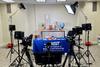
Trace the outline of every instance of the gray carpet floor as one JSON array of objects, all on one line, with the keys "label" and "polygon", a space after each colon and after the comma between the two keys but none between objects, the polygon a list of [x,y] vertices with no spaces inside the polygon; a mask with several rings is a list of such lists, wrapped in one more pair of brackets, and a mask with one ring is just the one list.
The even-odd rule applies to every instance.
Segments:
[{"label": "gray carpet floor", "polygon": [[[0,48],[0,67],[9,67],[10,64],[17,56],[17,54],[15,53],[12,55],[11,62],[10,61],[10,54],[7,59],[7,55],[9,51],[9,49],[5,48]],[[91,52],[95,59],[95,62],[93,62],[92,58],[90,58],[91,60],[90,61],[94,63],[90,66],[91,67],[100,67],[100,45],[93,45],[95,46],[91,46],[90,49]],[[40,67],[40,66],[35,64],[34,57],[34,55],[31,55],[31,56],[33,60],[34,67]],[[88,65],[85,64],[84,60],[82,61],[83,65],[82,67],[89,67]],[[28,64],[23,65],[25,66],[21,66],[24,67],[29,67]],[[62,63],[65,57],[65,55],[63,55],[62,59]],[[86,46],[84,50],[82,50],[83,52],[84,54],[84,52],[86,48]],[[67,62],[65,67],[69,67],[66,65],[68,64]],[[86,60],[87,60],[87,57],[84,56]],[[72,65],[75,67],[78,67],[74,65]],[[25,55],[24,58],[26,58]],[[16,66],[11,66],[14,67]],[[17,48],[17,47],[16,46],[16,48]],[[32,53],[31,52],[31,54],[32,54]],[[40,58],[40,60],[41,60],[41,59]],[[24,61],[23,60],[23,62],[24,62]]]}]

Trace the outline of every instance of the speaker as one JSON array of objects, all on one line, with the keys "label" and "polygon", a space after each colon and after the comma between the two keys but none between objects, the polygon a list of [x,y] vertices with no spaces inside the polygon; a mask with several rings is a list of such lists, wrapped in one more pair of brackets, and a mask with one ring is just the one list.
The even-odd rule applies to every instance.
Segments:
[{"label": "speaker", "polygon": [[16,30],[15,25],[9,25],[9,31],[13,31]]},{"label": "speaker", "polygon": [[15,31],[14,38],[17,39],[21,39],[22,40],[24,36],[24,32],[20,31]]},{"label": "speaker", "polygon": [[20,3],[19,6],[20,9],[26,9],[23,3]]}]

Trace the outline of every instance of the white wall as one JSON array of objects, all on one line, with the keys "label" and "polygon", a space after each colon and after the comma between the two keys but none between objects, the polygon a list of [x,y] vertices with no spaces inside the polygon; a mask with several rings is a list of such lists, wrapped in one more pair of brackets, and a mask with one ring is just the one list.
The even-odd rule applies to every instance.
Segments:
[{"label": "white wall", "polygon": [[[77,19],[77,14],[75,15],[68,14],[66,9],[65,9],[64,5],[36,5],[28,4],[24,4],[26,8],[26,10],[22,10],[18,12],[17,12],[15,16],[13,16],[14,18],[13,19],[13,23],[17,23],[15,25],[19,26],[17,25],[23,26],[20,24],[24,24],[26,23],[26,27],[25,24],[24,26],[23,28],[20,27],[18,27],[20,31],[22,29],[25,31],[27,30],[27,34],[34,33],[32,34],[36,34],[38,31],[40,27],[40,24],[45,23],[46,23],[46,15],[49,15],[51,22],[53,23],[57,21],[60,22],[64,22],[66,24],[65,29],[67,31],[72,28],[72,27],[76,25]],[[15,8],[16,9],[14,5],[13,4],[14,9],[11,10],[14,12],[15,12]],[[22,11],[24,16],[21,15],[23,14],[20,14]],[[26,20],[22,20],[21,19],[22,17],[24,17],[22,18]],[[19,22],[19,20],[19,18],[21,20]],[[27,28],[23,29],[25,27]],[[22,23],[18,23],[20,22],[21,22]],[[14,19],[15,18],[17,19]]]},{"label": "white wall", "polygon": [[1,9],[0,7],[1,15],[1,23],[2,27],[1,25],[2,29],[1,27],[2,31],[1,29],[2,35],[1,33],[2,38],[1,36],[2,40],[0,41],[4,41],[0,44],[6,45],[7,43],[8,42],[9,42],[10,37],[9,37],[8,24],[8,20],[7,22],[8,16],[7,15],[6,8],[5,4],[2,4],[0,5]]},{"label": "white wall", "polygon": [[[88,23],[89,21],[92,25],[92,31],[90,31],[90,39],[91,41],[95,41],[96,43],[97,38],[100,33],[99,29],[100,27],[100,2],[97,3],[97,11],[95,12],[92,11],[92,2],[86,2],[83,7],[82,5],[81,8],[84,13],[88,18]],[[77,19],[79,25],[83,24],[81,23],[86,23],[85,20],[84,16],[81,11],[79,11],[78,18],[77,17],[78,21]]]},{"label": "white wall", "polygon": [[[10,23],[8,20],[9,19],[9,15],[11,15],[18,9],[19,9],[17,13],[12,17],[13,24],[17,25],[16,26],[16,30],[23,31],[24,31],[26,35],[28,35],[32,33],[35,34],[33,33],[37,33],[38,29],[39,28],[41,27],[39,26],[41,23],[45,23],[46,22],[45,18],[46,20],[46,15],[50,16],[51,21],[52,23],[56,21],[61,22],[65,22],[65,30],[68,31],[73,27],[77,25],[80,25],[85,22],[85,20],[83,14],[79,11],[77,11],[76,15],[74,15],[68,14],[64,6],[62,5],[37,5],[29,4],[25,4],[26,8],[26,10],[20,10],[17,5],[18,4],[12,4],[12,14],[7,14],[6,9],[6,5],[4,4],[2,5],[0,5],[0,10],[1,24],[0,24],[2,28],[0,28],[0,31],[2,31],[2,33],[0,33],[0,37],[3,41],[3,43],[6,43],[10,41],[10,39],[8,27]],[[91,32],[91,40],[95,41],[97,36],[99,35],[97,34],[100,34],[98,27],[99,29],[99,24],[100,18],[99,20],[100,14],[100,3],[98,3],[98,11],[96,12],[92,12],[92,3],[90,2],[86,3],[83,3],[81,7],[81,8],[86,15],[87,15],[88,19],[88,21],[92,23],[93,27],[93,30]],[[1,43],[1,39],[0,41]]]},{"label": "white wall", "polygon": [[[2,37],[2,26],[1,15],[1,11],[0,12],[0,45],[1,47],[3,42],[2,41],[3,38]],[[0,4],[0,9],[1,9],[1,5]]]},{"label": "white wall", "polygon": [[[36,5],[36,23],[38,23],[38,24],[42,22],[42,23],[45,22],[46,22],[46,16],[47,14],[50,18],[51,23],[53,23],[57,21],[60,22],[64,22],[66,24],[65,27],[66,32],[67,31],[73,27],[73,25],[74,27],[77,21],[77,15],[72,15],[67,13],[67,11],[64,6],[65,5]],[[39,27],[38,26],[38,28],[39,28]]]},{"label": "white wall", "polygon": [[[29,29],[28,30],[28,25],[27,14],[27,10],[19,9],[17,5],[18,4],[12,4],[12,13],[8,15],[11,16],[12,14],[12,24],[15,24],[16,26],[16,30],[19,31],[24,31],[25,33],[26,34],[27,34]],[[10,21],[9,23],[11,23]],[[13,16],[13,14],[14,14],[14,15]],[[8,19],[9,19],[9,18],[8,17]]]}]

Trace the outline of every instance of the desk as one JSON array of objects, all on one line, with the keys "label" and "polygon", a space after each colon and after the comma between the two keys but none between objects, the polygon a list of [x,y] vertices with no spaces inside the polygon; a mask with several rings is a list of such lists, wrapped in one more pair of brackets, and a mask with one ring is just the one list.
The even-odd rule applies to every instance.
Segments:
[{"label": "desk", "polygon": [[33,52],[36,53],[40,53],[38,54],[45,53],[47,50],[46,45],[49,41],[51,44],[50,51],[53,52],[59,52],[64,53],[68,52],[69,48],[69,43],[68,39],[63,39],[65,38],[61,39],[57,39],[53,40],[43,39],[38,38],[34,40],[33,41]]}]

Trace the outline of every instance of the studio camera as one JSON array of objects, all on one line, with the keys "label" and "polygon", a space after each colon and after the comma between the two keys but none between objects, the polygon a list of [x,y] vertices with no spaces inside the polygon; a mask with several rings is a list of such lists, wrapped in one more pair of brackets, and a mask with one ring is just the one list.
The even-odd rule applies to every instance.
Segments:
[{"label": "studio camera", "polygon": [[76,28],[72,28],[73,31],[75,35],[79,35],[82,34],[82,30],[83,32],[82,27],[78,26],[74,27]]},{"label": "studio camera", "polygon": [[22,43],[20,43],[24,46],[31,46],[32,44],[32,42],[33,34],[32,34],[27,37],[25,37],[22,39]]}]

